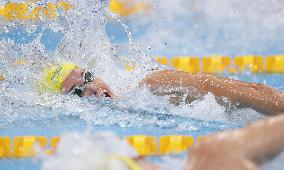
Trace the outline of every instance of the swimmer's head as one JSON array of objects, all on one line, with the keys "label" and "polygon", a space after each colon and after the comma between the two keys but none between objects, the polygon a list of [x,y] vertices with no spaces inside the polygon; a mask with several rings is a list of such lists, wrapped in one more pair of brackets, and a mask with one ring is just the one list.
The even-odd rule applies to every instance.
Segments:
[{"label": "swimmer's head", "polygon": [[50,92],[53,93],[74,94],[80,96],[78,97],[83,97],[90,96],[94,95],[98,97],[111,97],[111,98],[115,96],[110,89],[107,84],[97,77],[94,77],[92,73],[86,70],[81,68],[74,64],[70,63],[62,64],[46,68],[44,71],[44,75],[42,79],[38,84],[38,89],[40,93]]},{"label": "swimmer's head", "polygon": [[80,67],[72,63],[63,63],[65,64],[60,64],[53,66],[45,68],[44,71],[43,77],[39,83],[39,91],[42,92],[51,92],[60,93],[61,91],[64,80],[68,77],[72,70],[73,70]]}]

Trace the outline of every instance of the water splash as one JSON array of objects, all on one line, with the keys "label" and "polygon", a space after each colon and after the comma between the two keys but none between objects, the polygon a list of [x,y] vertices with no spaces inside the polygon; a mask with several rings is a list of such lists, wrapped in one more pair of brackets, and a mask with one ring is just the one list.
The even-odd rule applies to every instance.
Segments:
[{"label": "water splash", "polygon": [[169,0],[158,0],[154,1],[148,0],[142,0],[151,5],[151,9],[147,14],[143,13],[139,15],[135,15],[128,18],[128,22],[140,42],[145,45],[145,50],[149,44],[152,48],[151,52],[157,55],[164,55],[168,56],[177,55],[177,56],[184,55],[202,56],[219,54],[232,56],[237,55],[258,54],[263,55],[278,54],[282,54],[284,50],[282,45],[284,38],[282,33],[283,23],[282,19],[284,15],[283,0],[255,0],[248,2],[244,0],[233,0],[229,1],[223,0],[212,1],[208,0],[202,0],[198,1],[194,0],[177,0],[173,1]]},{"label": "water splash", "polygon": [[[0,21],[0,26],[6,32],[19,27],[24,28],[28,33],[40,32],[35,40],[25,45],[20,45],[9,40],[0,42],[1,69],[7,76],[7,81],[1,82],[0,91],[1,118],[0,128],[4,129],[16,125],[20,128],[33,126],[32,121],[40,123],[47,119],[55,120],[61,116],[72,116],[93,126],[109,126],[116,125],[120,128],[130,128],[139,127],[145,129],[170,129],[176,132],[194,132],[203,128],[207,130],[205,134],[238,126],[230,125],[231,121],[228,117],[226,109],[218,104],[214,96],[210,94],[190,104],[184,103],[178,107],[169,102],[170,96],[154,96],[147,88],[136,88],[139,82],[143,77],[154,69],[161,69],[153,63],[145,52],[141,49],[141,45],[136,44],[128,27],[123,25],[128,35],[129,43],[128,57],[130,61],[135,63],[138,67],[133,72],[129,72],[124,69],[124,64],[116,53],[116,44],[111,44],[105,30],[109,17],[113,17],[118,22],[122,22],[115,16],[110,14],[107,7],[108,1],[90,0],[70,1],[77,7],[69,12],[61,12],[58,21],[43,20],[39,22],[32,21],[24,22]],[[84,68],[92,70],[96,75],[108,83],[111,87],[122,98],[115,100],[99,100],[93,97],[81,99],[76,96],[46,94],[39,96],[36,92],[34,84],[35,80],[41,77],[41,69],[48,64],[52,64],[64,60],[72,61]],[[63,137],[63,145],[59,147],[59,154],[56,158],[52,158],[44,163],[45,169],[61,167],[63,161],[71,162],[70,166],[87,168],[104,164],[97,159],[106,153],[103,149],[107,141],[97,141],[88,135],[78,142],[78,135],[71,134]],[[164,46],[172,45],[179,40],[174,36],[181,25],[173,25],[175,29],[162,24],[164,19],[160,20],[158,37],[149,33],[146,37],[154,48],[160,35],[169,39],[161,39]],[[55,53],[49,54],[41,43],[42,31],[48,29],[65,34]],[[195,52],[201,52],[202,42],[198,41],[188,48]],[[14,65],[15,58],[23,58],[27,61],[25,65]],[[182,3],[175,7],[175,1],[167,1],[165,5],[172,4],[172,12],[181,7]],[[242,116],[232,121],[242,122],[247,120]],[[200,26],[193,26],[195,32],[200,31]],[[170,16],[162,13],[155,18]],[[179,46],[182,52],[186,52],[185,46]],[[218,123],[219,120],[230,124]],[[69,149],[77,147],[80,142],[79,149]],[[106,146],[117,146],[112,143]],[[184,9],[180,14],[186,14]],[[204,37],[197,34],[197,38]],[[181,36],[186,34],[180,31]],[[111,142],[117,141],[115,137]],[[94,148],[98,143],[100,147]],[[175,18],[170,18],[173,23]],[[171,29],[173,34],[168,34]],[[208,42],[214,41],[210,38]],[[214,120],[218,122],[208,122]]]},{"label": "water splash", "polygon": [[[103,169],[110,170],[114,169],[121,170],[125,170],[129,168],[122,162],[116,159],[111,159],[111,156],[117,155],[130,157],[134,157],[138,156],[134,148],[129,145],[126,140],[123,140],[114,134],[109,132],[99,133],[95,135],[70,133],[62,136],[56,154],[53,156],[44,158],[43,160],[42,169],[46,170],[53,169],[68,169],[72,170],[83,169],[87,170],[98,169]],[[69,162],[66,164],[61,164],[64,162]]]},{"label": "water splash", "polygon": [[[28,44],[20,45],[10,41],[2,41],[0,46],[1,70],[5,71],[7,80],[1,83],[1,94],[0,103],[3,108],[0,113],[3,118],[4,127],[9,123],[25,119],[38,120],[55,117],[62,115],[79,115],[80,119],[92,123],[97,126],[106,125],[114,125],[118,124],[121,127],[133,127],[149,125],[165,128],[173,127],[177,130],[196,130],[197,128],[190,123],[186,122],[178,124],[174,121],[163,120],[160,116],[155,116],[155,113],[185,117],[193,117],[209,121],[214,120],[227,122],[227,113],[224,108],[217,103],[214,96],[208,95],[201,99],[189,104],[185,103],[177,107],[168,101],[170,96],[161,97],[155,96],[147,89],[137,88],[139,81],[153,70],[161,69],[161,67],[152,62],[151,58],[141,49],[139,44],[135,43],[131,33],[126,25],[124,26],[129,37],[129,44],[128,57],[130,61],[134,61],[137,66],[135,70],[131,72],[126,71],[120,57],[116,53],[116,45],[111,44],[105,30],[106,25],[111,17],[121,23],[120,19],[115,15],[109,14],[107,1],[90,0],[78,1],[70,1],[77,7],[73,10],[59,13],[59,20],[45,20],[38,22],[33,21],[23,22],[12,22],[15,28],[19,26],[32,32],[36,30],[40,30],[37,38]],[[122,98],[107,105],[108,101],[101,102],[94,98],[80,99],[75,96],[66,96],[47,94],[39,96],[35,89],[35,81],[41,77],[43,67],[47,65],[66,60],[74,62],[82,67],[92,71],[110,85],[114,92]],[[64,34],[64,35],[55,53],[49,54],[46,50],[41,41],[42,33],[46,29],[50,29]],[[16,57],[26,59],[26,65],[13,65]],[[149,116],[143,116],[148,114],[152,112],[153,114]],[[237,120],[242,121],[242,118]]]}]

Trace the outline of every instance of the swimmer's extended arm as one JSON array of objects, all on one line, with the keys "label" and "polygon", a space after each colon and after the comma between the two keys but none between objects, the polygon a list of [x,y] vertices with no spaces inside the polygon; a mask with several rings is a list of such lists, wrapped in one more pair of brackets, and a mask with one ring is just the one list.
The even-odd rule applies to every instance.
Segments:
[{"label": "swimmer's extended arm", "polygon": [[209,170],[213,169],[224,170],[230,169],[241,170],[246,170],[250,169],[254,170],[258,169],[257,165],[275,156],[280,153],[284,150],[284,115],[280,115],[273,118],[269,118],[252,124],[245,128],[228,132],[224,132],[219,134],[206,137],[200,142],[196,145],[190,150],[189,155],[188,162],[185,169],[188,170]]},{"label": "swimmer's extended arm", "polygon": [[191,74],[179,71],[159,71],[149,75],[143,80],[142,79],[141,85],[147,85],[152,89],[156,89],[162,87],[184,87],[197,89],[199,93],[203,95],[209,92],[213,93],[216,97],[225,97],[234,103],[238,103],[244,106],[252,108],[262,113],[269,115],[274,115],[279,113],[284,112],[284,95],[282,92],[261,84],[249,83],[242,82],[237,80],[222,78],[209,74]]}]

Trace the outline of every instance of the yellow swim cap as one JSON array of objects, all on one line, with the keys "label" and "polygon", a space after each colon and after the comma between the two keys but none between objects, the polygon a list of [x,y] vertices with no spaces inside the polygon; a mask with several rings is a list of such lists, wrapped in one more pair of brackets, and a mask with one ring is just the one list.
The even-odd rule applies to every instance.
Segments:
[{"label": "yellow swim cap", "polygon": [[47,91],[52,92],[60,92],[62,87],[63,82],[73,69],[78,68],[80,67],[76,65],[71,63],[68,64],[63,64],[50,67],[44,69],[44,75],[42,79],[39,83],[39,91],[42,93]]}]

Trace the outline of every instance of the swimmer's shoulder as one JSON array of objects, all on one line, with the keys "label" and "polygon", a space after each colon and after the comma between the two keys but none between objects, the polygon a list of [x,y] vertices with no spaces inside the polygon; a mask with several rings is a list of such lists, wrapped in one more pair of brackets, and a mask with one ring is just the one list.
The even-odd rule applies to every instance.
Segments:
[{"label": "swimmer's shoulder", "polygon": [[196,73],[188,73],[183,71],[173,70],[157,70],[159,71],[155,71],[145,76],[147,77],[144,78],[148,79],[146,78],[159,76],[164,77],[169,77],[184,76],[205,76],[210,74]]},{"label": "swimmer's shoulder", "polygon": [[143,79],[141,81],[139,84],[140,85],[151,85],[149,86],[156,85],[161,85],[165,84],[169,85],[171,84],[175,84],[178,82],[188,82],[186,83],[191,84],[194,82],[200,82],[201,84],[201,81],[206,79],[207,80],[216,78],[216,76],[211,74],[197,73],[189,73],[181,71],[175,70],[158,70],[160,71],[156,71],[149,74]]}]

